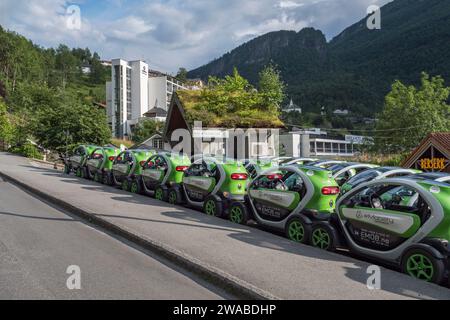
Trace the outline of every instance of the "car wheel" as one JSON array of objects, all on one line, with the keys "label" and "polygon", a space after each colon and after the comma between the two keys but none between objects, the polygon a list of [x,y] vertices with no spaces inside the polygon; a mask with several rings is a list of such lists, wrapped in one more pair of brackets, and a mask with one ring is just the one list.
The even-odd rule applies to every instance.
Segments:
[{"label": "car wheel", "polygon": [[183,203],[183,198],[179,188],[170,188],[169,191],[168,197],[168,201],[170,204],[179,205]]},{"label": "car wheel", "polygon": [[131,183],[129,179],[127,178],[125,178],[122,183],[121,186],[122,190],[129,192],[130,191],[130,187]]},{"label": "car wheel", "polygon": [[132,180],[130,190],[131,192],[137,194],[141,194],[142,191],[141,186],[140,180],[137,178]]},{"label": "car wheel", "polygon": [[76,176],[81,178],[82,176],[82,171],[80,167],[79,166],[76,170]]},{"label": "car wheel", "polygon": [[331,251],[335,251],[336,247],[336,243],[338,242],[336,230],[327,222],[319,222],[314,224],[311,231],[310,242],[313,246],[324,250]]},{"label": "car wheel", "polygon": [[110,173],[109,172],[105,172],[103,175],[103,184],[110,186],[114,185],[113,184],[113,181]]},{"label": "car wheel", "polygon": [[98,172],[95,172],[94,175],[94,181],[96,182],[100,182],[101,180],[100,181],[101,178]]},{"label": "car wheel", "polygon": [[424,248],[414,248],[409,250],[403,255],[402,260],[401,266],[402,272],[407,274],[415,278],[429,282],[432,282],[437,284],[441,284],[444,278],[445,270],[445,265],[442,259],[435,258],[431,251]]},{"label": "car wheel", "polygon": [[203,207],[203,212],[211,216],[222,217],[223,207],[222,208],[222,203],[218,197],[211,195],[205,199]]},{"label": "car wheel", "polygon": [[155,190],[155,194],[154,195],[155,199],[160,200],[158,201],[163,201],[167,202],[167,189],[162,186],[158,186]]},{"label": "car wheel", "polygon": [[66,164],[64,166],[64,174],[70,174],[71,170],[70,166]]},{"label": "car wheel", "polygon": [[232,203],[229,209],[229,220],[235,223],[239,224],[246,225],[249,219],[249,216],[247,208],[244,203],[240,202],[236,202]]},{"label": "car wheel", "polygon": [[291,240],[296,242],[305,244],[309,243],[311,235],[311,226],[304,218],[300,216],[301,217],[295,217],[289,220],[286,225],[285,230],[285,234],[287,238]]}]

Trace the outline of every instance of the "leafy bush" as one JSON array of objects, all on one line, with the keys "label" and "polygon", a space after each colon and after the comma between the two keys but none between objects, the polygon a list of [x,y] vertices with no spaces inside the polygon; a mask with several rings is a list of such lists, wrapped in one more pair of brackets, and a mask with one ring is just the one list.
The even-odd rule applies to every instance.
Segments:
[{"label": "leafy bush", "polygon": [[26,143],[20,146],[16,146],[11,148],[9,151],[13,153],[22,155],[28,158],[38,159],[40,160],[44,159],[42,154],[36,146],[31,143],[27,141]]}]

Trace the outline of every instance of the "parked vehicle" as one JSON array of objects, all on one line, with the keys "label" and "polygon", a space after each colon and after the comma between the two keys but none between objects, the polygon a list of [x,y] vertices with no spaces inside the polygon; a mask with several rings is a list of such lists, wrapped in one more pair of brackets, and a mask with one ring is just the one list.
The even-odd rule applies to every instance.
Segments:
[{"label": "parked vehicle", "polygon": [[[440,284],[448,274],[449,264],[450,218],[450,185],[442,182],[428,180],[405,178],[398,178],[378,179],[358,186],[348,192],[338,200],[336,211],[335,228],[339,228],[346,243],[351,252],[377,260],[384,263],[399,267],[402,272],[419,279]],[[328,233],[328,237],[334,241],[335,234]]]},{"label": "parked vehicle", "polygon": [[320,241],[315,238],[321,227],[327,222],[330,215],[334,210],[337,197],[339,193],[339,188],[330,171],[318,167],[308,166],[288,166],[273,169],[259,176],[250,184],[245,204],[233,203],[230,208],[230,220],[239,223],[246,223],[251,217],[259,224],[269,228],[285,232],[286,237],[296,242],[305,243]]},{"label": "parked vehicle", "polygon": [[319,160],[312,162],[309,163],[310,166],[314,166],[326,169],[334,165],[339,164],[345,163],[345,161],[336,160],[332,160],[322,159],[323,160]]},{"label": "parked vehicle", "polygon": [[351,162],[342,162],[344,163],[335,164],[329,167],[328,170],[332,171],[334,180],[335,179],[339,186],[341,186],[350,179],[354,176],[366,170],[378,167],[377,165],[368,164]]},{"label": "parked vehicle", "polygon": [[279,165],[280,165],[284,162],[289,161],[293,159],[292,157],[285,156],[282,156],[278,157],[269,157],[271,160]]},{"label": "parked vehicle", "polygon": [[84,178],[87,177],[86,167],[86,163],[88,158],[91,154],[99,146],[89,145],[80,145],[75,147],[72,152],[70,156],[64,159],[64,173],[69,174],[72,172],[74,172],[76,176]]},{"label": "parked vehicle", "polygon": [[184,204],[203,210],[206,214],[220,217],[224,217],[228,212],[229,205],[233,202],[243,202],[247,184],[249,177],[242,162],[231,159],[220,159],[209,157],[195,160],[184,173],[182,183],[178,184],[174,184],[169,192],[177,196],[175,203]]},{"label": "parked vehicle", "polygon": [[443,182],[449,184],[450,184],[450,175],[449,173],[439,172],[425,172],[421,173],[418,173],[414,175],[408,176],[408,178],[420,180],[431,180],[439,182]]},{"label": "parked vehicle", "polygon": [[177,196],[176,191],[169,191],[173,184],[181,184],[184,172],[191,164],[190,158],[185,155],[174,154],[169,152],[159,152],[149,158],[142,166],[142,173],[132,178],[131,187],[131,192],[136,193],[142,193],[150,195],[154,195],[155,198],[162,201],[167,201],[173,204],[177,204]]},{"label": "parked vehicle", "polygon": [[407,169],[399,167],[378,167],[372,169],[366,170],[356,175],[343,184],[341,188],[341,194],[344,194],[353,188],[363,183],[375,180],[394,177],[398,177],[407,176],[413,174],[420,173],[420,170],[411,169]]},{"label": "parked vehicle", "polygon": [[136,178],[136,176],[141,175],[142,173],[143,166],[152,155],[156,153],[155,151],[151,150],[137,149],[132,150],[127,150],[120,153],[115,159],[113,163],[111,172],[107,176],[106,183],[113,186],[119,186],[126,191],[130,191],[132,180]]},{"label": "parked vehicle", "polygon": [[112,169],[113,163],[116,157],[120,153],[120,149],[113,147],[98,147],[91,153],[86,162],[86,177],[93,180],[97,182],[104,183],[106,178],[110,173]]},{"label": "parked vehicle", "polygon": [[295,157],[283,161],[282,160],[281,165],[286,165],[284,166],[291,165],[308,165],[314,162],[318,161],[318,159],[312,158],[305,158],[303,157],[299,158],[295,158]]},{"label": "parked vehicle", "polygon": [[268,158],[265,158],[261,159],[246,159],[242,161],[243,164],[245,168],[251,179],[253,179],[261,173],[269,169],[278,165],[278,163]]}]

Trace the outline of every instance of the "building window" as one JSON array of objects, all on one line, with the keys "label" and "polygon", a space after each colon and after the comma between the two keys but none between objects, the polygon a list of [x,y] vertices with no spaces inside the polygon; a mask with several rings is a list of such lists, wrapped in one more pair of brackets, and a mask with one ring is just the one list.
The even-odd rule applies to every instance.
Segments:
[{"label": "building window", "polygon": [[153,148],[163,150],[164,148],[164,144],[162,139],[156,138],[157,139],[153,139]]},{"label": "building window", "polygon": [[123,114],[122,93],[122,69],[120,65],[116,65],[115,67],[114,65],[114,72],[115,80],[114,78],[115,86],[115,91],[114,93],[115,97],[114,101],[115,121],[115,135],[117,136],[121,136],[122,134],[122,126],[121,126]]},{"label": "building window", "polygon": [[127,95],[126,99],[127,111],[127,120],[131,120],[132,118],[131,98],[131,69],[127,68],[126,71],[126,85]]}]

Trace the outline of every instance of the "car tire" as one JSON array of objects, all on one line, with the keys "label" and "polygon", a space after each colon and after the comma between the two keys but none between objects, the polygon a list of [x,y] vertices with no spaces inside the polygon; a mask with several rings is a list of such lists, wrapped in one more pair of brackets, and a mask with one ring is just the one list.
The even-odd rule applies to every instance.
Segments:
[{"label": "car tire", "polygon": [[127,178],[126,178],[122,181],[121,185],[121,189],[124,191],[130,192],[131,183],[131,179]]},{"label": "car tire", "polygon": [[138,178],[136,178],[131,181],[130,191],[133,193],[137,194],[141,194],[142,192],[141,180]]},{"label": "car tire", "polygon": [[203,207],[203,212],[208,215],[218,217],[222,217],[223,215],[223,209],[222,202],[219,197],[218,197],[214,195],[210,195],[205,199]]},{"label": "car tire", "polygon": [[246,225],[250,218],[246,205],[242,202],[234,202],[230,205],[229,210],[229,212],[228,216],[230,221],[238,224],[245,225]]},{"label": "car tire", "polygon": [[115,185],[113,184],[113,180],[110,172],[105,172],[103,175],[103,184],[110,186],[111,186]]},{"label": "car tire", "polygon": [[309,221],[305,217],[301,216],[297,216],[288,220],[285,227],[285,236],[292,241],[304,244],[308,244],[311,239],[311,225]]},{"label": "car tire", "polygon": [[401,269],[402,272],[415,278],[421,280],[438,284],[442,283],[445,276],[445,264],[443,259],[436,258],[432,251],[432,248],[426,248],[429,247],[425,245],[419,248],[412,248],[406,251],[402,256]]},{"label": "car tire", "polygon": [[166,186],[161,185],[157,187],[156,188],[154,194],[155,199],[158,199],[156,200],[167,202],[168,195],[168,191]]},{"label": "car tire", "polygon": [[180,188],[173,187],[169,189],[168,196],[168,202],[171,204],[176,205],[180,205],[184,203],[184,199],[182,194]]},{"label": "car tire", "polygon": [[69,165],[67,164],[65,164],[64,167],[64,172],[63,170],[64,174],[65,174],[69,175],[71,171],[71,169]]},{"label": "car tire", "polygon": [[88,169],[84,167],[82,168],[81,169],[81,177],[84,179],[88,179],[89,177],[87,170]]},{"label": "car tire", "polygon": [[311,231],[310,240],[310,244],[315,247],[325,250],[330,251],[335,251],[337,243],[339,243],[337,233],[335,228],[328,222],[324,221],[320,221],[313,224]]},{"label": "car tire", "polygon": [[93,180],[98,183],[100,183],[102,181],[102,177],[100,173],[97,170],[94,174]]}]

